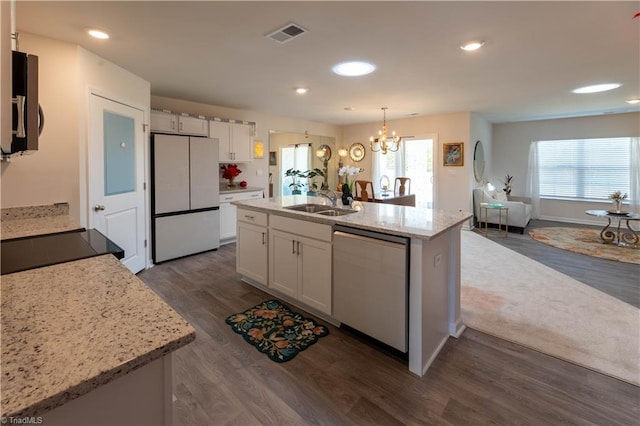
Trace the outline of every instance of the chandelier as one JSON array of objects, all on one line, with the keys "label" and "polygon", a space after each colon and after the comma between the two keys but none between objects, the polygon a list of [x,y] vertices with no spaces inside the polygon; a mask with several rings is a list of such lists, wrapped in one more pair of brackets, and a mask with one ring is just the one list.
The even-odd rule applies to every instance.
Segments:
[{"label": "chandelier", "polygon": [[391,132],[391,136],[387,136],[386,115],[387,107],[382,107],[383,113],[383,125],[381,130],[378,131],[378,138],[370,137],[370,147],[373,152],[377,152],[381,151],[385,155],[388,151],[395,152],[399,149],[401,141],[401,137],[397,136],[395,131]]}]

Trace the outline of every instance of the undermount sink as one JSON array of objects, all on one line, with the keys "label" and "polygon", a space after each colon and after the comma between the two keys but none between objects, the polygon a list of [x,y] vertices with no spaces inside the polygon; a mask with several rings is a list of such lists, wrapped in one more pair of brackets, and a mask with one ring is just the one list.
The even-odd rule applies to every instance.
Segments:
[{"label": "undermount sink", "polygon": [[310,213],[314,213],[327,216],[340,216],[348,214],[355,213],[355,210],[350,210],[337,208],[330,206],[319,204],[314,204],[308,203],[306,204],[302,204],[285,207],[287,209],[303,212]]}]

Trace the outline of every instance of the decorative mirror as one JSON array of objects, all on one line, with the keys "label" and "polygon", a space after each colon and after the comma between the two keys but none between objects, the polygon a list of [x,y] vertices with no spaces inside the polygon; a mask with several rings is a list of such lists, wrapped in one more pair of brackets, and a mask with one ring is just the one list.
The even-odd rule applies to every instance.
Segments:
[{"label": "decorative mirror", "polygon": [[474,156],[473,165],[475,180],[479,183],[483,178],[485,167],[485,163],[484,152],[483,147],[481,141],[478,140],[475,145],[474,152]]},{"label": "decorative mirror", "polygon": [[355,162],[360,162],[365,156],[365,147],[360,143],[353,143],[349,149],[349,155],[351,159]]}]

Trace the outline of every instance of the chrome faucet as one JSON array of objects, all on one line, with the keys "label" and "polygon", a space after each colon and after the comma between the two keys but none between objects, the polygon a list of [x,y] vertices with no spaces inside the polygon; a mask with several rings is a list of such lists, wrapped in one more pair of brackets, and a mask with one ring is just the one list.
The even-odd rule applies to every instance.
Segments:
[{"label": "chrome faucet", "polygon": [[321,196],[328,198],[331,202],[332,207],[337,207],[337,202],[338,196],[336,192],[328,189],[317,193],[320,197]]}]

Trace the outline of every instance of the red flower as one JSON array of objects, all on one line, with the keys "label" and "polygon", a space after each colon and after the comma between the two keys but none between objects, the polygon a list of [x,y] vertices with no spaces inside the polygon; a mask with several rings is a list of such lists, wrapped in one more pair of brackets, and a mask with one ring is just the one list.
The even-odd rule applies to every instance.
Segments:
[{"label": "red flower", "polygon": [[242,172],[238,167],[236,164],[229,164],[227,165],[222,165],[221,168],[223,171],[222,177],[229,180],[234,178],[238,176]]}]

